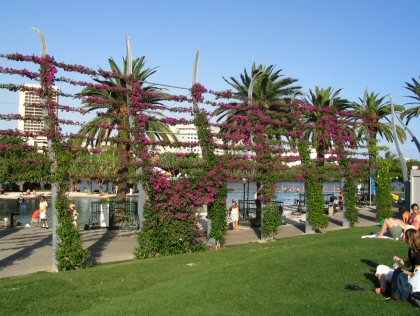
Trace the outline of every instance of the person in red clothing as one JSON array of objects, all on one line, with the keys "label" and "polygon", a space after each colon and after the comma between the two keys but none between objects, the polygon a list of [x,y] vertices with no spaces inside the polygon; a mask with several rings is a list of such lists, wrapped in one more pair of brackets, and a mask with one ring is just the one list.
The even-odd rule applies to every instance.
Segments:
[{"label": "person in red clothing", "polygon": [[40,219],[40,210],[37,210],[33,213],[31,222],[34,223],[38,223]]}]

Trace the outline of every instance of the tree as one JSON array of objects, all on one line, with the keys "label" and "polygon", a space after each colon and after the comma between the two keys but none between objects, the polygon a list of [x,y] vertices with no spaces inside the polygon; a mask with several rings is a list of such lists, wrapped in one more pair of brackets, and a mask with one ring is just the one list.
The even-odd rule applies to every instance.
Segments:
[{"label": "tree", "polygon": [[405,82],[406,86],[405,88],[414,94],[414,95],[407,96],[410,98],[415,100],[414,101],[406,104],[413,105],[418,105],[411,108],[407,109],[403,112],[402,117],[406,117],[407,121],[406,120],[407,125],[411,119],[420,115],[420,82],[418,81],[414,78],[412,78],[413,83],[407,82]]},{"label": "tree", "polygon": [[[389,117],[391,114],[391,106],[390,102],[385,100],[386,96],[379,97],[379,93],[370,92],[370,94],[366,93],[365,106],[363,99],[359,98],[360,103],[353,103],[354,112],[364,116],[369,130],[368,136],[373,139],[377,139],[378,133],[381,138],[385,138],[389,142],[393,142],[394,138],[392,134],[392,125]],[[406,135],[404,131],[400,126],[396,126],[397,136],[400,142],[404,142],[406,139]],[[400,112],[404,111],[404,106],[398,105],[394,105],[395,112]]]},{"label": "tree", "polygon": [[[253,102],[267,113],[272,115],[283,110],[278,103],[286,103],[291,101],[295,96],[300,94],[301,87],[292,85],[298,80],[289,77],[285,77],[281,73],[283,69],[275,70],[274,64],[267,67],[260,64],[257,67],[255,63],[252,66],[250,74],[244,68],[244,73],[240,75],[240,80],[230,76],[230,80],[223,78],[233,89],[233,97],[241,100],[240,105],[247,105],[248,91],[252,79],[257,73],[261,72],[256,79],[253,90]],[[221,129],[221,133],[225,133],[229,134],[235,132],[235,126],[239,126],[245,123],[234,119],[234,115],[247,115],[246,111],[239,109],[226,109],[221,107],[216,110],[214,114],[219,115],[218,122],[223,121],[233,128],[232,129],[226,128]]]},{"label": "tree", "polygon": [[[117,200],[125,200],[125,196],[127,192],[127,184],[128,168],[131,146],[129,141],[130,137],[129,110],[127,102],[127,95],[125,90],[129,88],[129,86],[124,78],[126,71],[126,61],[123,57],[124,68],[122,72],[113,59],[109,58],[109,64],[112,72],[118,75],[113,78],[95,79],[96,83],[112,88],[122,87],[123,89],[112,89],[108,90],[95,87],[87,87],[79,94],[85,97],[99,97],[107,101],[106,103],[91,101],[86,102],[85,107],[86,111],[89,112],[103,109],[105,112],[97,113],[97,117],[92,120],[79,131],[80,139],[84,139],[84,146],[99,147],[106,144],[111,144],[114,140],[118,156],[118,175],[117,179],[118,191]],[[148,120],[145,127],[148,132],[147,137],[151,139],[162,139],[169,140],[175,138],[166,124],[156,120]],[[135,82],[143,82],[156,72],[155,68],[145,68],[145,56],[133,60],[132,65],[132,80]],[[157,104],[162,100],[152,92],[159,92],[155,86],[142,84],[141,91],[144,102]],[[161,115],[160,113],[149,111],[146,113],[150,116],[157,116]],[[79,140],[76,144],[81,145],[83,141]],[[116,133],[118,137],[112,137]]]},{"label": "tree", "polygon": [[[379,98],[379,93],[375,94],[373,91],[369,94],[366,90],[366,99],[359,98],[360,103],[353,103],[354,112],[364,118],[365,131],[362,132],[367,135],[367,140],[369,156],[369,164],[371,175],[376,175],[376,161],[378,153],[377,144],[377,138],[378,134],[389,142],[393,142],[394,138],[392,132],[392,124],[389,117],[391,114],[391,105],[389,101],[385,101],[385,96]],[[396,126],[397,136],[400,142],[404,142],[406,139],[405,131],[400,126]],[[405,108],[400,105],[394,105],[395,112],[402,112]]]},{"label": "tree", "polygon": [[[298,80],[289,77],[285,77],[281,73],[283,69],[275,70],[274,64],[266,67],[261,64],[257,66],[254,62],[249,75],[245,68],[239,79],[230,76],[230,80],[223,78],[233,89],[233,97],[240,101],[233,104],[248,105],[248,91],[253,78],[256,77],[253,88],[252,99],[253,103],[252,106],[257,106],[262,109],[265,115],[275,118],[278,118],[290,110],[283,106],[300,94],[300,86],[292,85]],[[215,110],[215,114],[219,115],[218,122],[223,121],[228,127],[221,128],[220,134],[238,134],[237,126],[242,126],[248,123],[244,121],[235,119],[235,116],[240,115],[248,116],[248,111],[245,109],[228,109],[221,107]],[[283,129],[273,128],[269,124],[265,124],[265,130],[268,130],[267,137],[279,139],[283,136],[288,135],[288,132]],[[258,144],[261,140],[255,139],[255,135],[248,133],[247,136],[254,139],[254,143]],[[260,176],[264,177],[262,168],[256,168],[260,171]],[[261,183],[257,178],[257,191]],[[267,185],[263,190],[267,190],[271,187]],[[259,161],[263,165],[264,161]],[[265,176],[268,176],[266,172]]]},{"label": "tree", "polygon": [[0,172],[0,181],[7,181],[11,182],[24,181],[39,181],[48,180],[50,176],[50,162],[45,153],[38,152],[35,148],[28,146],[23,139],[15,136],[0,136],[0,145],[4,146],[9,149],[0,152],[1,163]]},{"label": "tree", "polygon": [[323,89],[316,86],[315,91],[309,90],[309,94],[303,99],[304,102],[315,107],[315,111],[305,111],[304,113],[306,124],[308,128],[306,132],[307,139],[311,141],[314,149],[316,150],[318,162],[318,166],[324,166],[325,153],[332,145],[330,135],[327,134],[322,126],[322,120],[327,116],[332,115],[323,110],[329,109],[333,111],[338,111],[347,110],[350,105],[349,101],[340,97],[341,88],[335,91],[330,87]]},{"label": "tree", "polygon": [[395,178],[402,179],[402,170],[401,163],[398,156],[395,154],[389,151],[389,148],[384,154],[384,159],[389,161],[389,170],[391,178],[393,179]]}]

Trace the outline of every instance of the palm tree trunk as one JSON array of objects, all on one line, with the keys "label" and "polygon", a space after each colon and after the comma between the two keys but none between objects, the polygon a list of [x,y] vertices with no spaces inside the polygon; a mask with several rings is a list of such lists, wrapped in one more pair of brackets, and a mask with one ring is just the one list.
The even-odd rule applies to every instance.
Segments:
[{"label": "palm tree trunk", "polygon": [[119,166],[118,173],[118,180],[117,184],[118,186],[118,190],[116,200],[119,201],[125,201],[128,187],[127,188],[128,168],[128,155],[127,157],[128,152],[125,147],[124,145],[119,145],[117,151],[118,149],[118,162]]},{"label": "palm tree trunk", "polygon": [[130,222],[126,210],[126,201],[128,172],[128,156],[129,150],[126,145],[120,144],[122,145],[118,145],[117,152],[118,150],[118,162],[119,166],[118,173],[118,180],[117,182],[118,190],[115,203],[113,205],[114,207],[112,215],[110,212],[110,227],[119,227],[130,226]]},{"label": "palm tree trunk", "polygon": [[317,166],[322,167],[324,167],[325,163],[325,149],[323,144],[320,144],[316,149],[317,153],[317,157],[318,161],[317,162]]}]

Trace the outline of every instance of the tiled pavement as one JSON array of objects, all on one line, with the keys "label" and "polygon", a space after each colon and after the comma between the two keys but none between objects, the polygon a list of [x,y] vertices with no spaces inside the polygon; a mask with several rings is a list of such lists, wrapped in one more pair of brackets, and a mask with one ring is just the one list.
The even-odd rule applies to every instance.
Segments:
[{"label": "tiled pavement", "polygon": [[[52,231],[36,227],[28,228],[21,227],[17,228],[8,228],[0,227],[0,278],[21,275],[41,271],[52,271]],[[129,260],[134,258],[133,252],[137,242],[135,232],[97,230],[81,231],[85,247],[88,247],[92,254],[91,259],[93,263],[102,263]],[[227,235],[226,246],[259,241],[259,232],[247,227],[240,227],[239,231],[229,231]],[[305,230],[305,224],[301,221],[289,219],[287,225],[281,227],[279,233],[275,238],[282,238],[303,235]],[[376,212],[370,208],[364,208],[359,210],[359,222],[356,227],[377,225],[378,223],[375,218]],[[327,230],[330,231],[344,228],[342,226],[343,213],[338,212],[330,218],[330,222]]]}]

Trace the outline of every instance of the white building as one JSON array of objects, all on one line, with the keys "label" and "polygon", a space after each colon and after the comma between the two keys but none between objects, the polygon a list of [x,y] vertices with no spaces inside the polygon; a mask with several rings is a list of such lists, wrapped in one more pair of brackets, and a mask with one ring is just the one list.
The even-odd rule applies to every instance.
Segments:
[{"label": "white building", "polygon": [[[172,132],[176,137],[178,142],[189,143],[199,143],[197,132],[197,127],[193,124],[179,124],[172,126],[168,126]],[[159,151],[163,153],[164,152],[181,153],[194,153],[200,156],[202,155],[202,151],[200,145],[190,145],[192,146],[178,147],[164,147],[166,148],[159,147]],[[219,130],[219,128],[211,127],[211,130],[213,134],[217,133]],[[216,149],[215,152],[217,154],[223,154],[223,150]],[[216,139],[216,143],[221,143],[222,140]]]},{"label": "white building", "polygon": [[[31,117],[36,120],[18,120],[18,130],[23,132],[42,133],[45,127],[45,121],[43,115],[43,110],[40,96],[36,92],[32,91],[19,91],[19,114],[23,117]],[[40,136],[33,138],[27,138],[27,144],[31,146],[43,147],[47,147],[47,138],[44,136]],[[25,84],[26,87],[35,88],[41,88],[41,85],[37,84]],[[58,104],[58,94],[55,100]],[[54,88],[57,90],[57,87]]]}]

